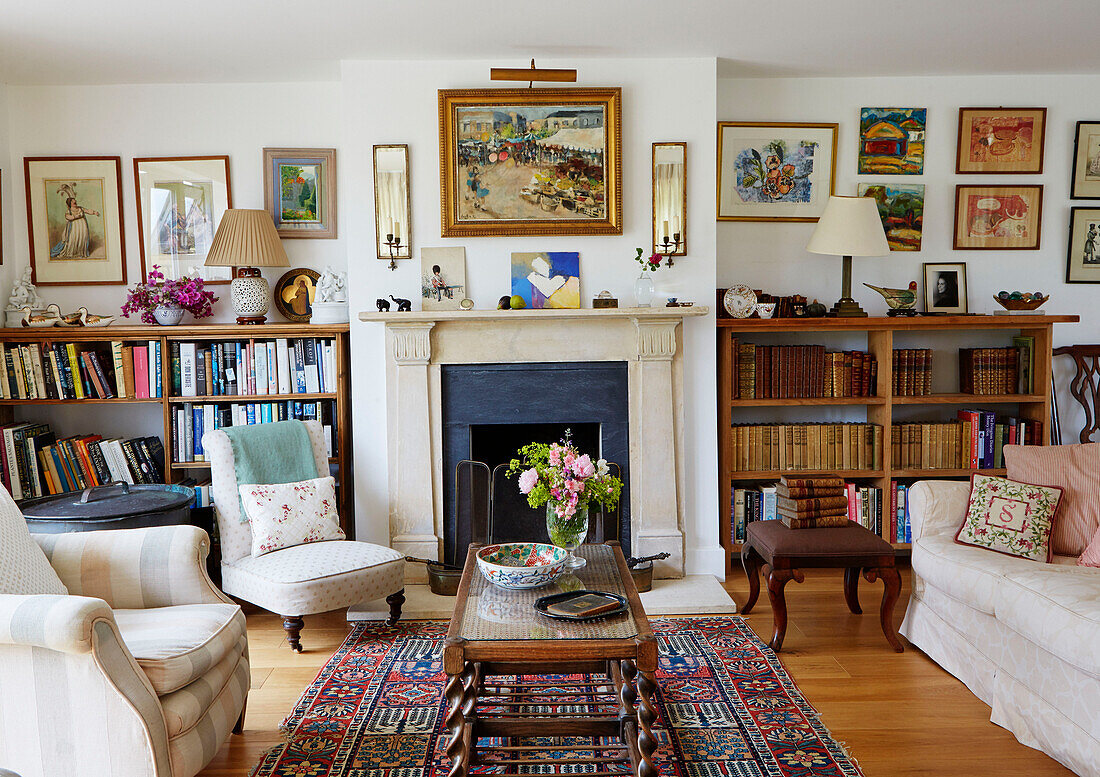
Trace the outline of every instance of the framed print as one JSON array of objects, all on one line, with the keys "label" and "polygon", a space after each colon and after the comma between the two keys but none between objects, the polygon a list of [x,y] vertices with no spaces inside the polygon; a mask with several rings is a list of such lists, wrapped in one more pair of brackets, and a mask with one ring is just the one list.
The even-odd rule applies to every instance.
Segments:
[{"label": "framed print", "polygon": [[133,159],[142,278],[156,264],[169,280],[181,277],[202,277],[206,283],[229,283],[232,279],[232,267],[204,267],[206,256],[223,213],[232,206],[229,160],[227,155],[212,156],[164,157],[137,158]]},{"label": "framed print", "polygon": [[960,108],[956,169],[956,173],[995,174],[1018,173],[1041,173],[1043,168],[1046,108]]},{"label": "framed print", "polygon": [[927,108],[868,108],[861,108],[858,165],[858,174],[919,175],[923,173]]},{"label": "framed print", "polygon": [[925,310],[930,313],[963,314],[968,312],[966,269],[965,263],[924,263],[923,266]]},{"label": "framed print", "polygon": [[421,266],[422,310],[459,310],[461,301],[466,298],[465,248],[461,246],[452,247],[428,247],[421,249]]},{"label": "framed print", "polygon": [[279,313],[291,321],[308,324],[312,314],[312,306],[316,293],[316,285],[320,275],[316,271],[306,268],[296,268],[283,274],[275,286],[273,297],[275,306]]},{"label": "framed print", "polygon": [[1079,121],[1076,125],[1073,165],[1071,176],[1071,199],[1100,199],[1100,121]]},{"label": "framed print", "polygon": [[1040,246],[1040,237],[1043,185],[985,187],[970,185],[957,185],[956,190],[954,239],[953,248],[957,250],[1037,250]]},{"label": "framed print", "polygon": [[606,235],[622,233],[621,172],[621,88],[560,88],[556,89],[501,89],[439,90],[438,98],[440,137],[441,214],[442,236]]},{"label": "framed print", "polygon": [[1067,255],[1066,283],[1100,283],[1100,208],[1075,207],[1071,208]]},{"label": "framed print", "polygon": [[32,282],[39,285],[121,285],[126,283],[126,272],[122,206],[121,159],[117,156],[90,157],[26,157],[24,163]]},{"label": "framed print", "polygon": [[891,251],[920,251],[922,239],[925,186],[921,184],[868,184],[860,183],[857,188],[857,194],[861,197],[869,196],[875,199]]},{"label": "framed print", "polygon": [[280,238],[337,238],[335,149],[315,148],[263,148],[263,156],[265,209],[271,214]]},{"label": "framed print", "polygon": [[834,191],[837,135],[838,124],[828,123],[718,122],[718,172],[717,217],[718,221],[753,221],[808,222],[817,221]]}]

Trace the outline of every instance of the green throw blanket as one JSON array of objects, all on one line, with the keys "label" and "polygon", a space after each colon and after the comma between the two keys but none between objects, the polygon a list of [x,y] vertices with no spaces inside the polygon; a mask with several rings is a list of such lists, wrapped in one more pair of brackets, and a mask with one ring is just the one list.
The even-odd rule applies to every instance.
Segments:
[{"label": "green throw blanket", "polygon": [[[236,478],[238,485],[251,484],[278,484],[302,481],[319,477],[311,443],[305,426],[301,421],[291,420],[280,422],[226,427],[224,430],[229,438],[234,456]],[[241,504],[240,521],[245,524],[248,519]]]}]

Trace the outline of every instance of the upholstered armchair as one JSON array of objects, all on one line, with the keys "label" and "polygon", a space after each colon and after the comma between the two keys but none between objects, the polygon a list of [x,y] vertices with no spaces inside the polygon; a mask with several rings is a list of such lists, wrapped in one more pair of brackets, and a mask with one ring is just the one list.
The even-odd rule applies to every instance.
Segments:
[{"label": "upholstered armchair", "polygon": [[[204,567],[210,541],[205,532],[193,525],[152,528],[34,536],[70,595],[0,595],[0,765],[24,777],[52,777],[81,774],[102,777],[192,777],[206,766],[231,732],[242,725],[250,679],[244,614],[211,584]],[[8,497],[0,509],[18,510]]]},{"label": "upholstered armchair", "polygon": [[[287,547],[257,556],[251,555],[252,537],[250,525],[242,515],[232,444],[227,434],[221,430],[206,433],[202,439],[204,452],[211,466],[212,494],[220,536],[222,588],[225,593],[282,616],[287,640],[293,650],[301,652],[300,634],[304,615],[326,612],[385,597],[390,609],[389,623],[394,624],[399,619],[404,597],[404,556],[398,551],[369,543],[344,540],[331,540]],[[318,473],[329,473],[328,457],[321,423],[307,420],[304,424],[308,433]]]}]

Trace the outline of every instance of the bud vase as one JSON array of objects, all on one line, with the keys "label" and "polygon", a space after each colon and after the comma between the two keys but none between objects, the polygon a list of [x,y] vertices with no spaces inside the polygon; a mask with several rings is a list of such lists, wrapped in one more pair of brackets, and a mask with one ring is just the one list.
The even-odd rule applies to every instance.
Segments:
[{"label": "bud vase", "polygon": [[568,551],[569,555],[566,565],[566,569],[577,569],[586,565],[586,559],[575,556],[574,551],[585,540],[588,529],[588,505],[578,507],[572,516],[559,515],[559,509],[564,510],[563,504],[550,499],[546,506],[546,518],[548,535],[553,544]]},{"label": "bud vase", "polygon": [[643,270],[641,274],[635,282],[634,287],[635,298],[637,307],[650,307],[654,292],[654,285],[652,277],[647,271]]}]

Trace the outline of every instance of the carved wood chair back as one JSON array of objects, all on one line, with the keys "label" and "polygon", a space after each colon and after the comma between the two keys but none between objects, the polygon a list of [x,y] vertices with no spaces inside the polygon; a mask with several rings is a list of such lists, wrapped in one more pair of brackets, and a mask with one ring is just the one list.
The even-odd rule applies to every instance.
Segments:
[{"label": "carved wood chair back", "polygon": [[1080,442],[1085,443],[1090,442],[1093,434],[1100,430],[1100,345],[1086,345],[1061,346],[1053,350],[1053,356],[1069,356],[1073,359],[1076,371],[1069,384],[1070,395],[1084,408],[1085,422],[1079,436]]}]

